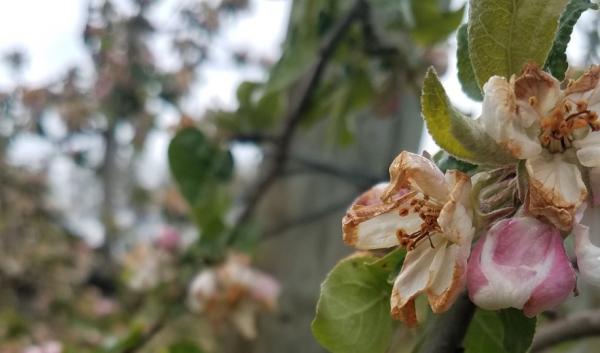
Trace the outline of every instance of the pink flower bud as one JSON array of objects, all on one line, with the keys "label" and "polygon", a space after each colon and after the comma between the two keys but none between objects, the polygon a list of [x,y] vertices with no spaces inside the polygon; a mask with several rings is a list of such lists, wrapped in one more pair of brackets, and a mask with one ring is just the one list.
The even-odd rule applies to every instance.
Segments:
[{"label": "pink flower bud", "polygon": [[156,245],[160,248],[164,250],[172,252],[178,250],[181,245],[181,236],[177,230],[171,227],[167,226],[162,229],[156,241]]},{"label": "pink flower bud", "polygon": [[566,254],[559,231],[552,226],[531,217],[516,217],[499,221],[475,245],[468,263],[467,284],[470,297],[475,304],[485,309],[494,310],[511,307],[523,310],[526,316],[532,317],[543,311],[554,307],[564,301],[575,288],[576,274]]}]

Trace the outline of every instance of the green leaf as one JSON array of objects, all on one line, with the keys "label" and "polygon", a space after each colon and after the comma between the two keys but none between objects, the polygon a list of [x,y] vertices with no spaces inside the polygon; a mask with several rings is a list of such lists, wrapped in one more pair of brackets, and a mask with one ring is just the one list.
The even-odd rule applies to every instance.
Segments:
[{"label": "green leaf", "polygon": [[463,24],[459,29],[457,35],[457,39],[458,43],[457,48],[457,62],[458,76],[463,92],[473,99],[479,101],[483,100],[481,89],[477,82],[469,54],[467,24]]},{"label": "green leaf", "polygon": [[465,353],[478,353],[482,352],[491,353],[523,353],[527,351],[531,344],[535,332],[536,318],[526,318],[519,309],[506,309],[495,312],[478,309],[475,314],[469,326],[467,334],[464,341]]},{"label": "green leaf", "polygon": [[233,171],[233,158],[229,151],[222,150],[216,145],[211,143],[204,135],[201,131],[195,128],[185,128],[178,132],[171,142],[168,149],[168,154],[171,171],[183,195],[190,204],[193,206],[202,195],[202,184],[208,180],[216,180],[227,181],[231,178]]},{"label": "green leaf", "polygon": [[392,328],[392,320],[390,314],[390,303],[391,287],[387,282],[388,272],[370,264],[378,259],[372,255],[350,257],[339,262],[328,275],[321,287],[321,292],[317,307],[316,316],[311,325],[313,335],[322,346],[333,353],[385,353],[390,343]]},{"label": "green leaf", "polygon": [[239,105],[237,110],[232,117],[234,130],[241,131],[250,131],[263,130],[272,127],[277,120],[283,107],[281,96],[280,92],[266,92],[264,84],[248,81],[244,81],[239,85],[236,93]]},{"label": "green leaf", "polygon": [[243,81],[238,87],[236,93],[237,100],[240,107],[249,106],[253,106],[253,96],[259,87],[260,89],[260,83],[251,81]]},{"label": "green leaf", "polygon": [[201,244],[211,244],[225,231],[224,215],[229,205],[229,196],[223,184],[231,179],[233,171],[233,159],[230,151],[222,149],[217,145],[209,141],[200,130],[193,128],[187,128],[178,132],[169,145],[168,154],[171,172],[182,194],[191,207],[191,216],[201,229]]},{"label": "green leaf", "polygon": [[406,255],[406,249],[399,247],[373,262],[367,265],[373,267],[382,271],[387,271],[389,274],[387,279],[388,283],[393,284],[397,276],[400,271]]},{"label": "green leaf", "polygon": [[421,100],[422,114],[429,132],[437,144],[449,153],[458,159],[477,164],[496,165],[508,164],[515,162],[514,158],[502,149],[483,129],[477,122],[464,116],[452,107],[434,69],[430,68],[427,73],[424,82]]},{"label": "green leaf", "polygon": [[130,328],[128,333],[123,337],[108,347],[104,347],[101,351],[108,353],[115,353],[119,352],[126,351],[131,348],[136,346],[143,338],[143,326],[136,324]]},{"label": "green leaf", "polygon": [[566,50],[572,34],[573,28],[578,20],[582,13],[588,9],[598,10],[598,5],[592,3],[588,0],[570,0],[560,17],[558,29],[551,49],[545,63],[544,68],[559,80],[563,80],[568,66],[566,54]]},{"label": "green leaf", "polygon": [[505,309],[498,312],[503,325],[504,331],[503,347],[509,352],[519,353],[526,352],[531,345],[535,332],[537,320],[536,318],[528,318],[523,315],[522,311],[515,309]]},{"label": "green leaf", "polygon": [[558,20],[568,0],[470,0],[468,35],[472,65],[480,87],[484,85],[491,76],[496,75],[508,77],[515,73],[520,72],[524,64],[532,62],[543,65],[552,45],[558,25]]},{"label": "green leaf", "polygon": [[454,31],[461,23],[464,14],[465,6],[455,11],[443,11],[438,0],[411,0],[411,6],[413,17],[414,25],[411,32],[416,41],[423,45],[431,45],[443,40]]}]

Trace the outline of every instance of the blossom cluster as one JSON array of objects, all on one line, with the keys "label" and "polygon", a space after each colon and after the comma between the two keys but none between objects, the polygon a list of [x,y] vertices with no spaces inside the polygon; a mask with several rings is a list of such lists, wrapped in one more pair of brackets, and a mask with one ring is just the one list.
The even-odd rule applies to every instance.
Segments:
[{"label": "blossom cluster", "polygon": [[485,85],[482,114],[476,122],[503,150],[514,157],[514,164],[494,167],[479,165],[471,175],[457,170],[441,171],[430,158],[403,151],[390,165],[390,182],[378,184],[357,198],[348,210],[342,222],[344,242],[360,250],[384,249],[403,246],[407,252],[403,265],[393,285],[391,300],[391,315],[411,326],[416,325],[415,298],[422,294],[426,296],[433,312],[438,313],[447,310],[465,289],[473,302],[481,308],[493,310],[511,307],[521,309],[526,316],[532,317],[561,303],[576,291],[576,272],[563,244],[569,235],[574,235],[576,264],[581,277],[591,284],[600,285],[600,238],[600,231],[589,222],[600,218],[597,207],[600,203],[600,66],[593,66],[578,79],[562,87],[559,81],[532,64],[527,64],[520,75],[514,75],[509,79],[493,75]]},{"label": "blossom cluster", "polygon": [[279,284],[274,278],[251,267],[249,257],[240,253],[230,253],[224,263],[216,267],[204,269],[196,275],[190,285],[187,302],[193,311],[206,316],[217,331],[227,323],[231,323],[244,338],[253,339],[257,336],[256,323],[256,317],[262,311],[272,311],[276,309],[280,288]]}]

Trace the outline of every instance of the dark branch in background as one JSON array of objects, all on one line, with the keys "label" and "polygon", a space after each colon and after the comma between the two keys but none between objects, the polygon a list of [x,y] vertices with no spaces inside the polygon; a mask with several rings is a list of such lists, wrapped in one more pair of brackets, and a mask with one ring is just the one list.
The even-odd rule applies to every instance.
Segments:
[{"label": "dark branch in background", "polygon": [[398,55],[400,52],[397,47],[390,45],[385,44],[381,41],[380,37],[377,33],[376,30],[371,21],[371,10],[369,6],[365,6],[364,10],[361,14],[360,18],[362,26],[362,32],[364,39],[365,51],[369,54],[380,56]]},{"label": "dark branch in background", "polygon": [[290,155],[288,158],[289,162],[299,165],[308,169],[311,171],[317,172],[333,176],[347,181],[355,185],[361,189],[366,189],[388,177],[386,176],[382,178],[371,175],[368,175],[360,171],[348,170],[343,169],[330,163],[315,160],[301,156],[294,156]]},{"label": "dark branch in background", "polygon": [[281,132],[273,148],[275,154],[272,162],[251,192],[246,198],[245,203],[237,222],[239,226],[247,221],[264,195],[284,169],[290,146],[299,124],[310,106],[310,102],[327,65],[333,53],[350,27],[365,11],[368,6],[365,0],[356,0],[344,17],[337,23],[322,43],[317,60],[301,83],[297,95],[298,99],[293,101],[283,120]]},{"label": "dark branch in background", "polygon": [[161,332],[166,325],[170,316],[170,311],[165,311],[162,316],[155,321],[135,342],[127,347],[120,352],[123,353],[134,353],[139,351],[145,347],[157,334]]},{"label": "dark branch in background", "polygon": [[246,143],[274,143],[279,140],[274,136],[261,133],[249,133],[247,134],[238,134],[231,137],[230,140],[235,142]]},{"label": "dark branch in background", "polygon": [[336,212],[346,209],[354,197],[354,195],[350,198],[346,198],[339,202],[333,203],[330,205],[325,206],[320,209],[314,210],[298,217],[281,223],[272,227],[271,229],[265,231],[263,239],[270,239],[285,234],[285,232],[295,227],[307,225],[310,223],[315,222]]},{"label": "dark branch in background", "polygon": [[596,310],[577,313],[567,317],[544,325],[538,328],[532,344],[531,352],[538,352],[563,342],[569,341],[582,338],[600,335],[600,309]]},{"label": "dark branch in background", "polygon": [[105,230],[105,239],[101,249],[106,259],[107,263],[110,263],[110,252],[115,229],[114,216],[114,200],[116,184],[115,176],[117,167],[116,160],[118,147],[115,135],[115,131],[116,127],[114,122],[110,122],[108,128],[104,133],[105,149],[103,162],[101,168],[101,173],[103,192],[103,200],[101,214]]},{"label": "dark branch in background", "polygon": [[426,339],[419,353],[454,353],[462,352],[461,348],[462,342],[466,333],[475,311],[475,307],[471,302],[465,292],[457,300],[447,312],[434,318],[434,322],[429,328],[426,333]]}]

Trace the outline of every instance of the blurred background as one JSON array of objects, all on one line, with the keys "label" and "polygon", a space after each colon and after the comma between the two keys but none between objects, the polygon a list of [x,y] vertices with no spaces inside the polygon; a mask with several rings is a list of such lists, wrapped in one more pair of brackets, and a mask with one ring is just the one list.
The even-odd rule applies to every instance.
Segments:
[{"label": "blurred background", "polygon": [[[455,105],[467,114],[477,117],[480,103],[463,94],[457,78],[455,33],[467,13],[465,1],[429,0],[59,0],[0,1],[0,272],[0,353],[120,352],[240,352],[323,352],[309,332],[320,285],[332,265],[351,252],[341,241],[340,222],[346,207],[361,192],[387,177],[388,164],[402,150],[435,153],[438,149],[424,131],[419,111],[420,84],[426,68],[434,65]],[[575,71],[599,60],[598,16],[587,12],[577,26],[568,54]],[[593,292],[573,305],[582,307],[598,302]],[[400,344],[393,351],[409,349]]]}]

